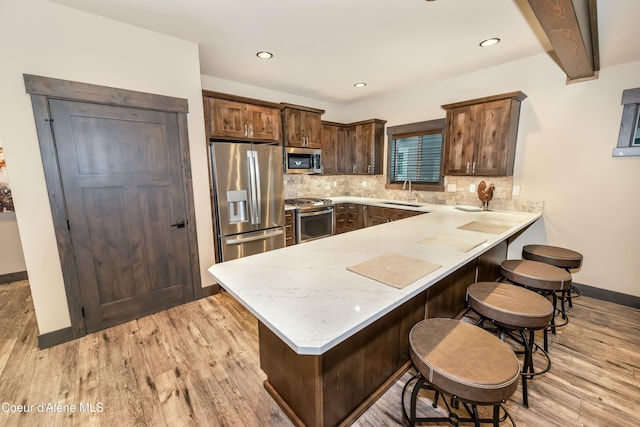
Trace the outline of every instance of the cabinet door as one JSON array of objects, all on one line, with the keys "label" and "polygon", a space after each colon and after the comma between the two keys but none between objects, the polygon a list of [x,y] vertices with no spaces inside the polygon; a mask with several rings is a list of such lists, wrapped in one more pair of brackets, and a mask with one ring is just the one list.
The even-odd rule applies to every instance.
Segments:
[{"label": "cabinet door", "polygon": [[338,165],[339,173],[346,174],[355,174],[357,169],[356,168],[356,126],[350,126],[345,129],[345,140],[343,145],[338,147]]},{"label": "cabinet door", "polygon": [[284,118],[286,129],[286,138],[285,143],[287,146],[313,148],[321,148],[321,115],[318,113],[292,108],[286,108],[284,111]]},{"label": "cabinet door", "polygon": [[215,137],[222,137],[245,138],[248,136],[248,129],[245,120],[245,114],[246,104],[234,101],[213,98],[209,98],[211,118],[210,123],[210,134]]},{"label": "cabinet door", "polygon": [[305,147],[304,142],[303,135],[302,114],[302,110],[288,108],[284,110],[285,135],[286,135],[285,145],[293,147]]},{"label": "cabinet door", "polygon": [[248,126],[248,137],[251,139],[261,140],[280,141],[280,111],[277,109],[264,106],[252,105],[247,105],[246,114],[246,119]]},{"label": "cabinet door", "polygon": [[346,225],[347,227],[347,204],[345,203],[335,204],[334,208],[335,234],[341,234],[348,231]]},{"label": "cabinet door", "polygon": [[387,208],[375,206],[367,206],[366,213],[366,220],[365,224],[367,228],[368,227],[377,225],[382,224],[393,221],[392,215],[393,213],[391,208]]},{"label": "cabinet door", "polygon": [[478,175],[490,176],[505,175],[507,166],[508,143],[509,135],[510,99],[505,99],[486,103],[475,106],[474,120],[477,128],[476,143],[474,150],[474,158],[475,166],[473,174]]},{"label": "cabinet door", "polygon": [[351,231],[363,228],[364,224],[364,206],[357,204],[353,204],[349,203],[351,204],[347,204],[347,230]]},{"label": "cabinet door", "polygon": [[337,153],[340,135],[342,135],[342,139],[344,140],[344,132],[342,128],[338,126],[329,124],[322,124],[321,131],[322,166],[324,174],[334,174],[338,173],[338,158]]},{"label": "cabinet door", "polygon": [[295,219],[293,210],[285,210],[285,238],[286,246],[290,246],[296,243],[295,240]]},{"label": "cabinet door", "polygon": [[305,146],[309,148],[321,148],[321,118],[320,114],[306,111],[301,112],[302,135],[305,139]]},{"label": "cabinet door", "polygon": [[447,112],[446,144],[445,155],[445,175],[468,175],[472,174],[473,166],[475,130],[473,123],[473,111],[470,105],[449,110]]},{"label": "cabinet door", "polygon": [[373,124],[356,125],[355,152],[355,163],[356,167],[355,174],[373,174],[373,141],[374,131]]}]

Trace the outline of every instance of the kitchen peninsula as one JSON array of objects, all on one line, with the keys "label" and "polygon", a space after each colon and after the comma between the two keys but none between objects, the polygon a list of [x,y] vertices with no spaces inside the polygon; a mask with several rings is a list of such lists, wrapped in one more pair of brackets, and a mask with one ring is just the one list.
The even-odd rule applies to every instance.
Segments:
[{"label": "kitchen peninsula", "polygon": [[[267,375],[265,387],[295,423],[310,426],[329,426],[351,423],[409,367],[408,334],[412,326],[425,317],[454,316],[463,303],[466,286],[476,280],[495,279],[498,263],[506,257],[508,240],[542,216],[538,213],[508,212],[469,212],[442,205],[421,204],[413,209],[427,213],[405,219],[211,266],[209,271],[219,284],[258,318],[261,367]],[[435,264],[440,267],[402,288],[387,285],[348,270],[347,268],[389,254],[401,255]],[[444,237],[478,243],[466,252],[447,245]],[[497,227],[491,233],[458,229],[472,222]],[[385,202],[370,200],[366,203]]]}]

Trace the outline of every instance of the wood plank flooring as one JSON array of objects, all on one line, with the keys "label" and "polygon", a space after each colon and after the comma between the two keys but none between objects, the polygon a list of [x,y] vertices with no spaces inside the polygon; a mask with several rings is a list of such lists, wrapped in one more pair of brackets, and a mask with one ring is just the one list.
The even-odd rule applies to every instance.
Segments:
[{"label": "wood plank flooring", "polygon": [[[261,385],[265,377],[259,366],[256,319],[227,293],[222,293],[98,332],[74,341],[44,350],[37,350],[37,328],[28,282],[22,281],[0,286],[0,426],[291,426],[290,422]],[[640,310],[583,297],[574,301],[570,322],[551,338],[550,349],[553,365],[549,373],[530,381],[530,408],[522,408],[520,388],[505,405],[518,426],[640,426]],[[360,426],[401,426],[401,389],[410,375],[409,371],[353,425]],[[429,406],[429,394],[420,397],[424,411],[439,411]],[[19,412],[18,404],[33,412]]]}]

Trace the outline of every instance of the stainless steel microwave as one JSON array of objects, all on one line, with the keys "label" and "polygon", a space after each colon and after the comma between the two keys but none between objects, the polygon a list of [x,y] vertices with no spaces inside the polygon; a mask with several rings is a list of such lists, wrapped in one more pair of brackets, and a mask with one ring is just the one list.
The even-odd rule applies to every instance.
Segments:
[{"label": "stainless steel microwave", "polygon": [[321,150],[319,149],[289,147],[285,147],[285,157],[284,161],[285,165],[285,173],[290,174],[317,174],[322,173]]}]

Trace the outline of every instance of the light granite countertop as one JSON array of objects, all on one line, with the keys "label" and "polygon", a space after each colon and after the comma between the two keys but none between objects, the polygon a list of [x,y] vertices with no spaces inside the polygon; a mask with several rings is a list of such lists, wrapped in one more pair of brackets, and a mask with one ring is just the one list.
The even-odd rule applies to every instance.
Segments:
[{"label": "light granite countertop", "polygon": [[[296,245],[211,266],[208,271],[217,282],[298,354],[320,355],[375,321],[507,238],[530,225],[542,216],[538,213],[491,211],[470,212],[459,210],[452,206],[415,203],[418,207],[393,206],[385,204],[386,200],[348,197],[332,197],[334,203],[351,202],[424,211],[429,213]],[[401,289],[390,286],[349,271],[347,268],[388,253],[394,253],[434,263],[442,266]],[[464,253],[445,245],[420,243],[422,239],[444,237],[486,241]],[[473,221],[509,226],[506,231],[496,234],[463,230],[457,228]]]}]

